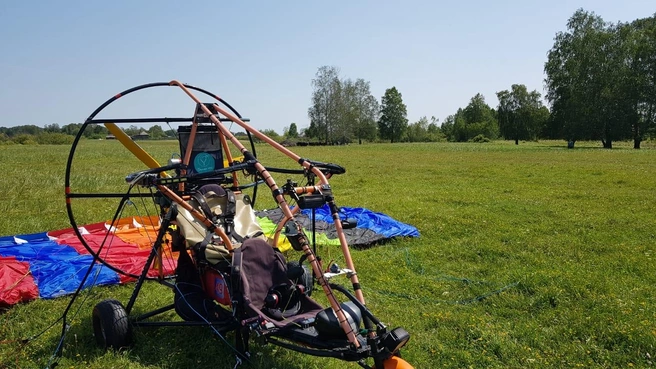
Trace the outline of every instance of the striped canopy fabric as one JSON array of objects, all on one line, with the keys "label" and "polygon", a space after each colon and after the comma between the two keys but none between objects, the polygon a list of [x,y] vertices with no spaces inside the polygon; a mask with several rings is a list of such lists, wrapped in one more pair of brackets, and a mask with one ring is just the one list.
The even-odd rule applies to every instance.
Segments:
[{"label": "striped canopy fabric", "polygon": [[[72,228],[32,234],[0,237],[0,306],[9,306],[39,298],[49,299],[73,293],[78,288],[89,267],[93,268],[83,288],[99,285],[111,285],[133,281],[134,278],[117,272],[96,261],[77,237]],[[112,227],[104,222],[87,225],[79,229],[88,246],[104,260],[117,269],[133,275],[139,275],[146,263],[159,228],[159,218],[122,218]],[[359,247],[370,245],[395,237],[420,237],[416,228],[395,220],[387,215],[362,208],[341,207],[340,217],[357,222],[357,227],[345,230],[349,245]],[[314,212],[317,245],[339,245],[333,221],[328,209],[325,205]],[[177,254],[163,244],[162,261],[151,267],[147,275],[154,277],[161,273],[165,276],[174,275],[177,262]],[[267,236],[274,233],[277,222],[283,217],[280,210],[256,211],[257,219]],[[312,211],[304,210],[296,217],[309,233],[312,227]],[[284,236],[279,238],[277,247],[284,252],[292,247]]]}]

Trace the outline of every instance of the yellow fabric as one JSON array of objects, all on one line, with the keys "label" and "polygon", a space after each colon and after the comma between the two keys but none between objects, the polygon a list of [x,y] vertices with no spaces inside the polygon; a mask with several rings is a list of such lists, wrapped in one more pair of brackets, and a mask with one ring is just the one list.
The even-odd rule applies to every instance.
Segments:
[{"label": "yellow fabric", "polygon": [[[273,238],[278,224],[274,224],[270,219],[265,217],[263,218],[257,217],[257,221],[260,225],[264,234],[271,241]],[[339,239],[335,238],[334,239],[328,238],[326,234],[322,233],[315,233],[316,241],[317,245],[328,246],[340,246]],[[279,250],[284,252],[291,249],[292,247],[289,241],[285,235],[281,232],[280,236],[278,240],[278,244],[272,246],[278,247]],[[304,230],[308,235],[311,233],[307,230]]]},{"label": "yellow fabric", "polygon": [[[234,162],[235,161],[242,162],[244,160],[244,156],[240,156],[238,157],[234,157],[232,158]],[[225,159],[224,158],[223,163],[224,168],[227,168],[229,165],[229,163],[227,159]]]},{"label": "yellow fabric", "polygon": [[[257,221],[262,229],[262,231],[269,241],[271,245],[277,226],[277,225],[273,223],[270,219],[265,217],[263,218],[257,217]],[[271,246],[277,247],[280,251],[284,252],[290,250],[292,247],[290,243],[286,237],[282,233],[278,240],[278,244]]]}]

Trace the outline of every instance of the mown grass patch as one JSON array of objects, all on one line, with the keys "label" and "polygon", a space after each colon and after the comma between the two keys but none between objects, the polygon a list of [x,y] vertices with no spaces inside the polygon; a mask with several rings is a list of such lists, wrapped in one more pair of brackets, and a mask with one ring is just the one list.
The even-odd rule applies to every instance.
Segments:
[{"label": "mown grass patch", "polygon": [[[481,144],[384,144],[294,148],[300,156],[342,164],[348,172],[331,180],[339,205],[367,207],[419,227],[421,238],[395,241],[367,249],[352,251],[369,306],[385,322],[406,328],[413,336],[403,356],[417,368],[454,367],[542,368],[651,366],[656,351],[656,279],[653,266],[656,241],[656,201],[652,192],[656,184],[656,151],[648,142],[643,150],[632,150],[629,143],[620,143],[612,150],[597,149],[598,143],[577,143],[575,149],[567,150],[563,142],[521,143],[496,142]],[[66,341],[62,367],[196,368],[233,367],[234,357],[229,349],[204,329],[138,329],[135,347],[127,352],[107,353],[94,346],[89,319],[93,305],[107,296],[126,301],[132,289],[128,286],[95,288],[80,309]],[[4,175],[1,183],[6,195],[0,198],[0,235],[36,232],[69,227],[64,205],[63,175],[68,148],[59,146],[10,146],[0,146],[0,168]],[[54,328],[25,347],[11,341],[35,334],[59,317],[69,299],[62,298],[49,301],[41,300],[16,306],[0,315],[0,338],[9,342],[0,345],[0,367],[43,367],[56,345],[60,327]],[[84,142],[87,155],[79,161],[76,182],[82,189],[108,189],[124,187],[124,175],[143,168],[115,142]],[[345,363],[334,360],[308,357],[270,346],[255,346],[254,368],[343,368]],[[145,310],[170,302],[170,292],[160,286],[147,285],[136,307]],[[143,146],[163,163],[178,149],[175,142],[143,142]],[[114,210],[109,202],[104,209],[79,202],[79,211],[89,220],[99,221]],[[257,146],[259,157],[269,166],[289,166],[288,161],[265,146]],[[267,191],[261,190],[258,207],[274,206]],[[340,260],[338,249],[320,248],[324,258]]]}]

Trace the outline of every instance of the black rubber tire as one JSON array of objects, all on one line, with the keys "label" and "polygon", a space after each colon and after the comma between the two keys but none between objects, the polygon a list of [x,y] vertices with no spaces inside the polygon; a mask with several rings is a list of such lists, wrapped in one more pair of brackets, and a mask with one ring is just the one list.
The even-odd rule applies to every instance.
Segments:
[{"label": "black rubber tire", "polygon": [[132,341],[132,337],[131,326],[126,312],[122,304],[116,300],[111,299],[107,300],[103,300],[94,307],[92,317],[93,328],[95,337],[98,344],[108,349],[118,350],[129,347]]}]

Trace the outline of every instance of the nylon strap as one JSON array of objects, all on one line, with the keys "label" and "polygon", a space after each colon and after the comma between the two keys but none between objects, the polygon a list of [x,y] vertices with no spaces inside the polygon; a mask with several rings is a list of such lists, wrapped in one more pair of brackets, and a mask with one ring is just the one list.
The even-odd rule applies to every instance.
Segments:
[{"label": "nylon strap", "polygon": [[[241,275],[242,255],[241,248],[236,248],[233,253],[231,267],[231,280],[232,292],[231,296],[235,298],[241,295],[242,290],[241,285]],[[233,301],[233,305],[236,303],[240,305],[241,301]],[[236,312],[239,309],[235,309]]]},{"label": "nylon strap", "polygon": [[208,218],[213,222],[215,222],[217,216],[213,214],[203,195],[199,193],[195,193],[191,195],[194,200],[198,203],[201,209],[207,218]]},{"label": "nylon strap", "polygon": [[234,218],[236,214],[236,197],[233,191],[226,190],[226,194],[227,198],[226,207],[223,214],[223,218],[225,226],[225,231],[239,243],[243,243],[244,239],[243,237],[235,232],[234,222]]}]

